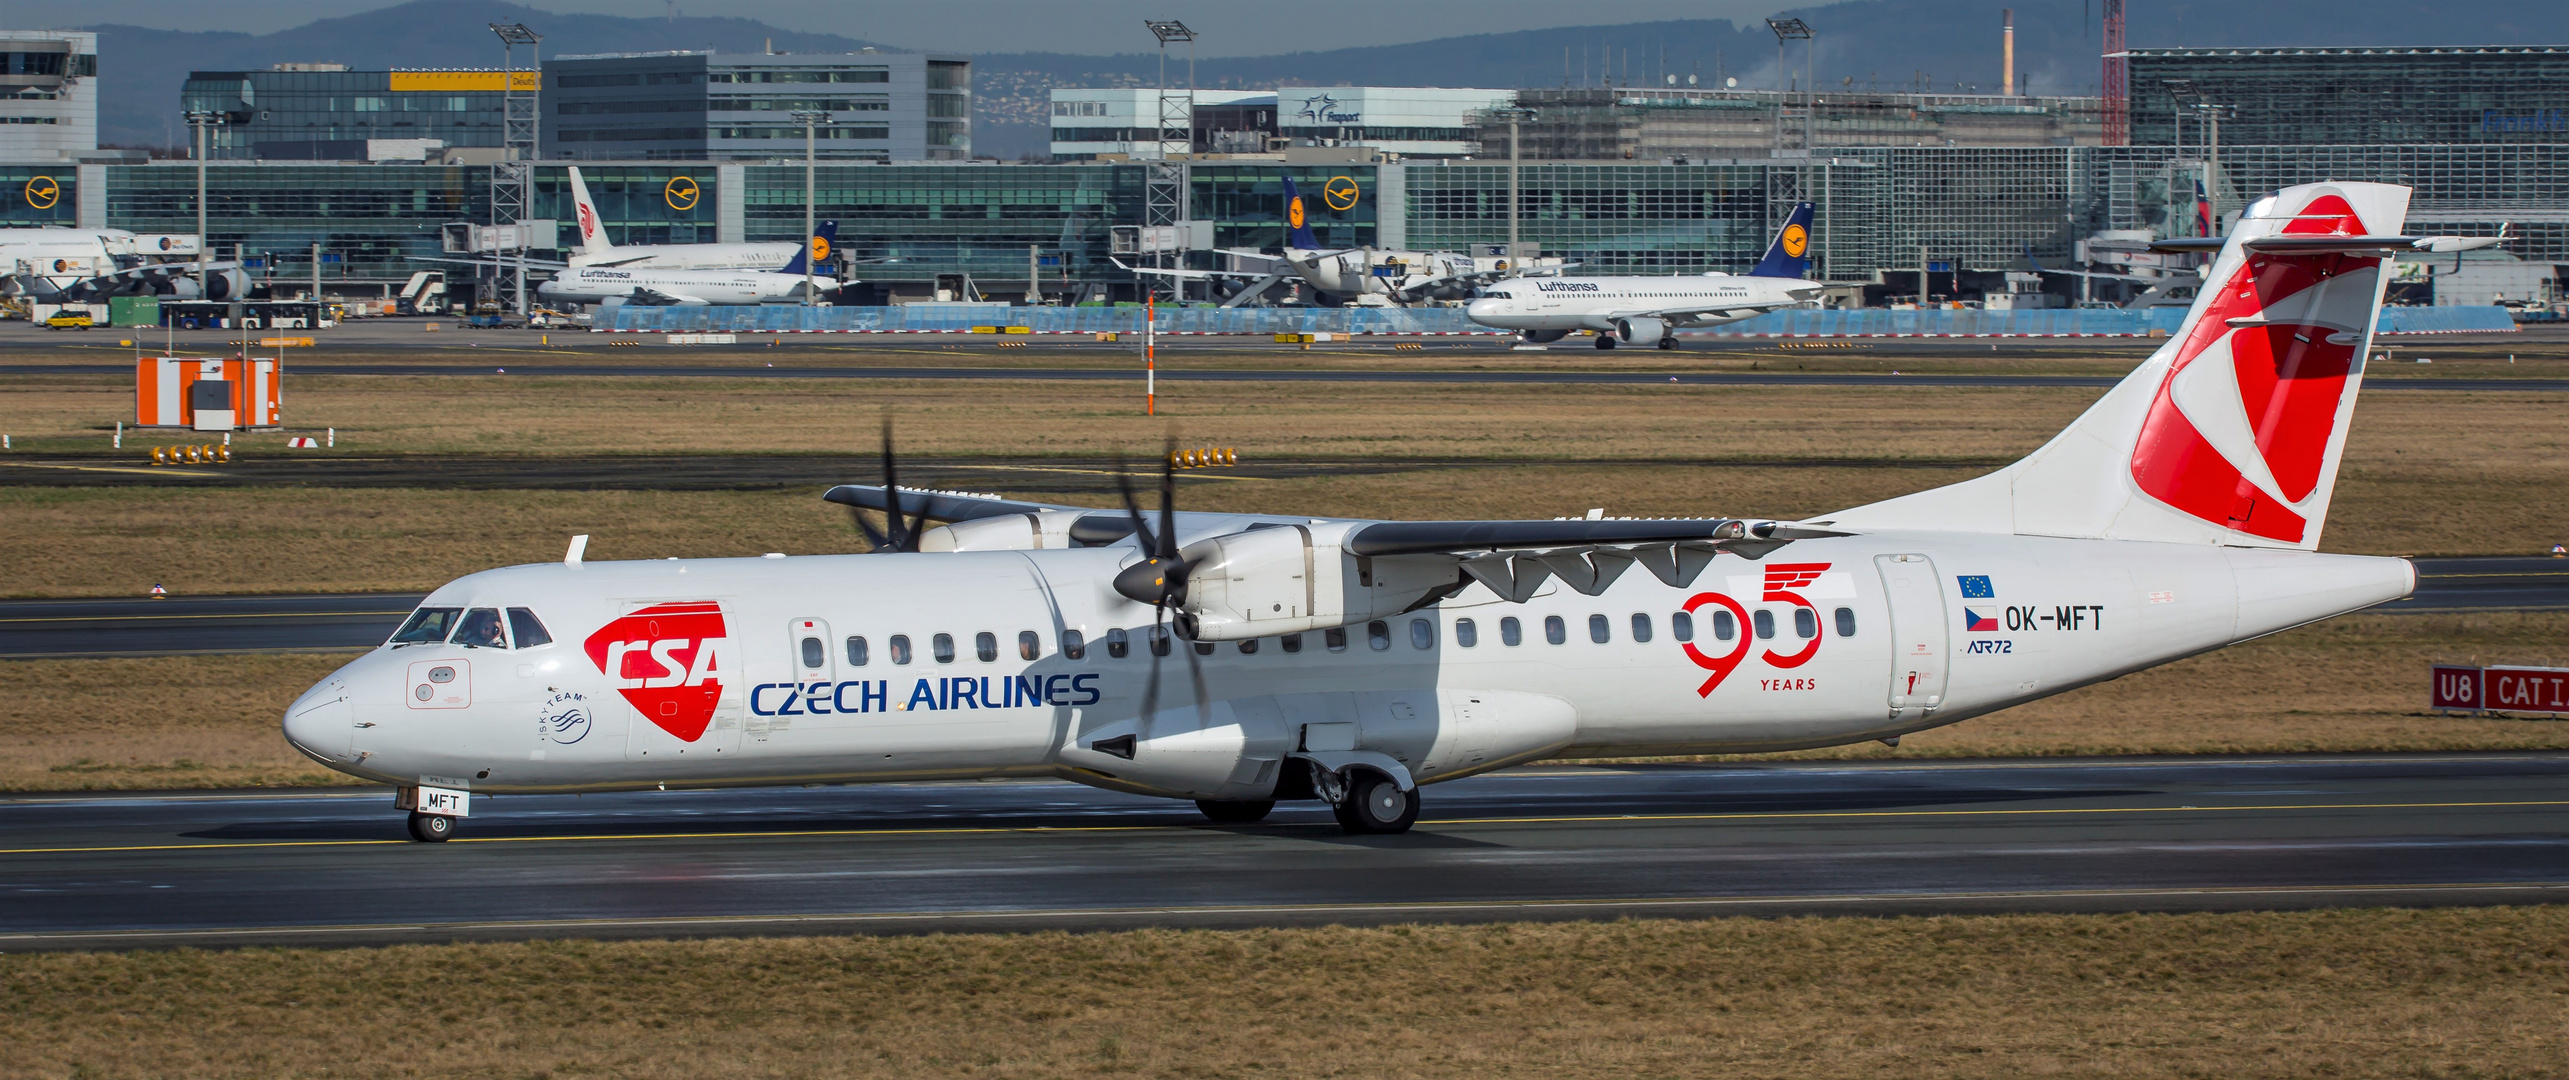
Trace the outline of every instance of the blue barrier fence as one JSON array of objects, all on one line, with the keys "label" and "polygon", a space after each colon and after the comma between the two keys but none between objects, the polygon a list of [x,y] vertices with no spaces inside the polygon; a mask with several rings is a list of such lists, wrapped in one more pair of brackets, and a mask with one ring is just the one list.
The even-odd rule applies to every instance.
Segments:
[{"label": "blue barrier fence", "polygon": [[[647,333],[966,332],[978,326],[1023,327],[1042,334],[1141,333],[1142,309],[1099,307],[1024,307],[993,304],[874,307],[731,306],[675,307],[620,305],[611,309],[610,330]],[[2183,308],[2091,309],[2016,311],[1954,310],[1787,310],[1711,329],[1683,331],[1686,336],[1831,337],[2134,336],[2171,333],[2183,322]],[[1456,308],[1163,308],[1156,311],[1157,332],[1168,334],[1262,335],[1288,333],[1411,335],[1504,333],[1473,324]],[[2384,309],[2376,329],[2380,333],[2506,332],[2516,328],[2507,310],[2491,306]]]}]

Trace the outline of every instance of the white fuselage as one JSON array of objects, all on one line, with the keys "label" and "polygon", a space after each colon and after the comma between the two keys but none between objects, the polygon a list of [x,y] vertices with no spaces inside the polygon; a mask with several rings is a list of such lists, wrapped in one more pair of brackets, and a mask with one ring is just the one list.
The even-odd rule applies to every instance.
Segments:
[{"label": "white fuselage", "polygon": [[1715,325],[1749,318],[1777,308],[1792,306],[1815,294],[1816,284],[1806,279],[1705,274],[1688,276],[1640,277],[1551,277],[1518,279],[1491,286],[1467,306],[1467,316],[1477,324],[1522,331],[1616,330],[1618,320],[1654,312],[1681,312],[1666,319],[1674,325]]},{"label": "white fuselage", "polygon": [[[1160,662],[1156,712],[1143,716],[1153,612],[1108,585],[1139,554],[1130,541],[1092,548],[518,566],[473,574],[436,589],[423,607],[529,609],[553,641],[517,649],[435,644],[378,647],[313,688],[287,711],[285,733],[304,752],[341,771],[392,784],[457,783],[477,791],[518,792],[1047,775],[1138,793],[1201,799],[1269,799],[1282,758],[1323,744],[1390,755],[1426,783],[1538,758],[1579,755],[1755,752],[1852,743],[1938,726],[2407,594],[2414,574],[2405,560],[2177,544],[1960,534],[1890,534],[1796,541],[1756,561],[1725,553],[1681,587],[1636,570],[1591,597],[1552,582],[1525,603],[1507,603],[1475,584],[1440,604],[1333,635],[1320,631],[1214,644],[1200,658],[1207,701],[1198,707],[1182,640]],[[1122,735],[1136,736],[1126,756],[1091,748]],[[654,720],[702,704],[695,726]],[[1117,630],[1131,639],[1126,656],[1108,655]]]},{"label": "white fuselage", "polygon": [[[730,270],[647,270],[616,267],[575,267],[563,270],[539,287],[538,293],[549,302],[593,303],[605,300],[633,300],[639,291],[671,297],[679,304],[738,305],[780,302],[799,298],[806,278],[770,271]],[[812,279],[816,292],[828,293],[839,284],[824,274]]]},{"label": "white fuselage", "polygon": [[725,269],[774,270],[785,266],[803,246],[800,242],[765,242],[761,243],[733,243],[617,246],[601,253],[573,253],[567,261],[571,267],[603,266],[637,270],[721,270]]}]

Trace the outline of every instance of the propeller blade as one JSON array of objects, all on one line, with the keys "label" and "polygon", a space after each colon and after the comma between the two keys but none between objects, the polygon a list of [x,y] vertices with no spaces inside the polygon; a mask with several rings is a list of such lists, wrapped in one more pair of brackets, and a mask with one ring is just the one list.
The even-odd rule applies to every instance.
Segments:
[{"label": "propeller blade", "polygon": [[866,538],[870,546],[869,550],[881,550],[889,546],[889,539],[882,531],[878,530],[859,508],[851,506],[848,510],[852,521]]},{"label": "propeller blade", "polygon": [[897,479],[896,462],[893,439],[893,419],[888,411],[883,415],[882,469],[887,499],[886,547],[895,551],[911,550],[908,531],[905,526]]},{"label": "propeller blade", "polygon": [[1136,495],[1131,485],[1129,473],[1119,460],[1116,472],[1118,489],[1129,518],[1134,527],[1134,534],[1139,540],[1143,552],[1147,555],[1155,551],[1156,543],[1146,518],[1139,507]]},{"label": "propeller blade", "polygon": [[1173,435],[1168,440],[1163,457],[1163,476],[1161,492],[1161,509],[1160,528],[1154,553],[1160,559],[1175,560],[1177,555],[1175,540],[1174,506],[1175,500],[1176,441]]},{"label": "propeller blade", "polygon": [[1150,653],[1149,670],[1139,714],[1140,724],[1147,727],[1157,708],[1161,671],[1161,660],[1167,643],[1156,615],[1154,625],[1145,639],[1145,647]]},{"label": "propeller blade", "polygon": [[1186,657],[1190,671],[1200,727],[1210,727],[1209,694],[1199,652],[1189,640],[1186,644]]}]

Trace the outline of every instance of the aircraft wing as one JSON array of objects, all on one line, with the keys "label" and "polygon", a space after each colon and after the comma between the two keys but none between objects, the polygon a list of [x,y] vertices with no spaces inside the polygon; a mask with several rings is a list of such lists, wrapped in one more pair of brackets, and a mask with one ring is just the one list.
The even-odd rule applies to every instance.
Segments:
[{"label": "aircraft wing", "polygon": [[1110,259],[1118,268],[1137,274],[1148,274],[1187,279],[1232,279],[1253,280],[1267,275],[1266,271],[1235,271],[1140,267],[1127,265],[1118,260]]},{"label": "aircraft wing", "polygon": [[[927,520],[948,523],[988,517],[1048,511],[1071,511],[1095,514],[1095,508],[1063,506],[1010,500],[994,494],[981,494],[905,487],[900,491],[901,511],[906,515],[924,514]],[[823,497],[826,501],[868,510],[887,511],[891,508],[891,498],[886,488],[874,485],[837,485],[828,490]]]},{"label": "aircraft wing", "polygon": [[[568,268],[570,264],[564,261],[529,258],[524,261],[524,265],[531,269],[559,270]],[[495,264],[495,260],[487,258],[480,259],[426,258],[415,261],[424,261],[489,267]],[[518,261],[512,258],[497,261],[499,265],[513,267],[518,265]]]},{"label": "aircraft wing", "polygon": [[1716,303],[1692,302],[1664,307],[1624,309],[1591,315],[1588,320],[1610,327],[1618,321],[1636,318],[1657,318],[1682,325],[1699,319],[1733,321],[1800,304],[1819,297],[1823,290],[1816,288],[1792,290],[1786,298],[1763,300],[1744,300]]},{"label": "aircraft wing", "polygon": [[645,287],[637,286],[630,295],[630,302],[656,306],[708,306],[710,302],[702,298]]}]

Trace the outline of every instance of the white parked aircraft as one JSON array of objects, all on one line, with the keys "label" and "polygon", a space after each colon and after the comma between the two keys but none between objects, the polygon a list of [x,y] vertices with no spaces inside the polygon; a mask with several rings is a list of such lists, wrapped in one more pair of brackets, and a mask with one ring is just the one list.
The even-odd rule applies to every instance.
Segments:
[{"label": "white parked aircraft", "polygon": [[1813,204],[1797,205],[1757,266],[1747,275],[1564,277],[1516,280],[1488,287],[1466,306],[1466,315],[1475,323],[1517,331],[1523,340],[1539,343],[1555,341],[1578,329],[1596,331],[1595,347],[1610,350],[1619,342],[1670,349],[1679,347],[1673,332],[1680,327],[1721,325],[1817,299],[1825,290],[1805,277]]},{"label": "white parked aircraft", "polygon": [[[800,301],[805,294],[807,261],[813,252],[826,252],[835,234],[835,221],[823,221],[804,252],[777,270],[661,270],[615,266],[592,266],[564,268],[537,289],[542,299],[559,303],[595,303],[613,300],[641,304],[688,306],[762,304]],[[826,274],[808,278],[813,292],[824,295],[835,292],[843,283]]]},{"label": "white parked aircraft", "polygon": [[1176,513],[1167,475],[1156,525],[1131,504],[1116,512],[897,488],[886,443],[885,485],[833,488],[830,500],[894,512],[874,537],[885,554],[585,563],[519,566],[467,575],[434,591],[385,646],[351,662],[293,702],[282,723],[293,746],[334,769],[400,787],[416,838],[448,837],[476,794],[1034,776],[1188,800],[1220,821],[1257,820],[1279,799],[1326,799],[1351,832],[1401,832],[1417,818],[1420,786],[1550,757],[1775,751],[1900,737],[2407,595],[2415,578],[2407,560],[2317,553],[2392,252],[2405,248],[2406,187],[2342,182],[2295,187],[2251,205],[2211,268],[2209,288],[2177,334],[2052,442],[1990,476],[1808,520],[1365,521],[1282,514]]},{"label": "white parked aircraft", "polygon": [[[570,267],[614,267],[657,270],[773,269],[791,261],[808,245],[786,242],[638,245],[617,246],[607,237],[600,214],[577,166],[568,169],[574,202],[574,221],[580,248],[567,259]],[[825,246],[817,257],[825,261],[831,257]]]},{"label": "white parked aircraft", "polygon": [[246,295],[250,282],[237,261],[210,262],[202,287],[195,279],[199,238],[190,234],[136,234],[125,229],[45,228],[0,228],[0,284],[0,292],[28,296],[45,303],[91,303],[122,295],[147,295],[166,290],[181,298],[236,299]]},{"label": "white parked aircraft", "polygon": [[1118,267],[1139,274],[1208,281],[1225,290],[1225,308],[1255,300],[1273,286],[1288,279],[1301,280],[1317,291],[1361,305],[1386,306],[1425,300],[1458,300],[1472,295],[1479,284],[1530,274],[1558,274],[1570,264],[1558,258],[1517,259],[1504,254],[1476,255],[1456,252],[1361,248],[1322,250],[1308,223],[1306,203],[1290,176],[1284,178],[1286,244],[1282,255],[1270,255],[1254,249],[1223,249],[1236,268],[1227,270],[1133,267],[1117,261]]}]

